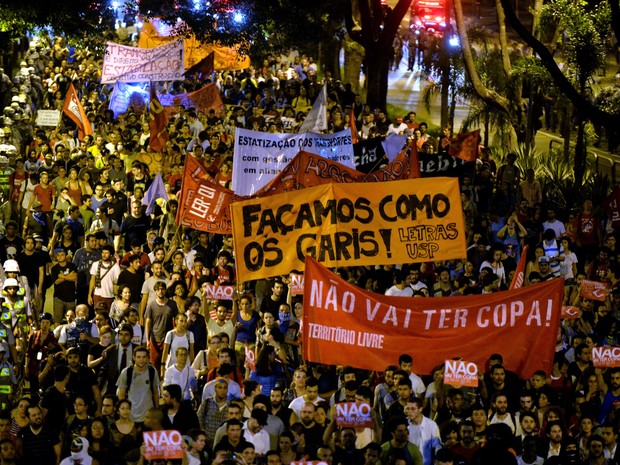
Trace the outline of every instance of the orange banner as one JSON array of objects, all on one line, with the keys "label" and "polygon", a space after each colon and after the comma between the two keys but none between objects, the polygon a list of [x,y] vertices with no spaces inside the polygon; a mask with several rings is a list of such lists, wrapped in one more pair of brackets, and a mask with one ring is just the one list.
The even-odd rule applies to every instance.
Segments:
[{"label": "orange banner", "polygon": [[287,274],[295,270],[303,271],[306,254],[312,256],[325,265],[337,267],[410,263],[461,258],[466,256],[466,248],[462,210],[457,178],[415,179],[375,183],[370,190],[366,183],[332,183],[265,197],[233,202],[231,208],[238,280],[245,281]]},{"label": "orange banner", "polygon": [[610,346],[602,346],[600,347],[593,347],[591,353],[593,366],[596,368],[611,368],[620,366],[620,347]]},{"label": "orange banner", "polygon": [[434,367],[450,359],[464,359],[483,367],[491,353],[501,353],[507,368],[516,372],[523,378],[528,378],[537,370],[551,371],[563,292],[563,279],[556,279],[519,289],[473,296],[420,299],[386,296],[366,291],[348,283],[308,256],[305,271],[303,351],[305,361],[334,365],[353,365],[357,368],[372,370],[384,370],[386,365],[395,364],[402,353],[413,355],[415,373],[429,375]]},{"label": "orange banner", "polygon": [[600,301],[605,301],[607,296],[608,289],[608,285],[602,282],[587,280],[582,280],[580,286],[580,296],[588,299]]},{"label": "orange banner", "polygon": [[235,197],[233,192],[211,181],[203,163],[192,155],[187,155],[186,160],[179,203],[179,207],[176,220],[177,224],[194,229],[219,234],[227,234],[231,233],[230,212],[230,205]]},{"label": "orange banner", "polygon": [[[205,58],[212,52],[214,52],[214,66],[215,70],[241,70],[250,67],[250,56],[239,54],[239,47],[227,47],[214,44],[205,44],[199,41],[193,34],[189,34],[184,38],[185,62],[185,70],[190,68]],[[168,25],[157,19],[151,21],[145,21],[140,33],[138,44],[139,48],[154,48],[170,42],[177,39],[167,35],[173,33]]]},{"label": "orange banner", "polygon": [[339,163],[309,152],[300,151],[276,177],[257,192],[255,196],[270,195],[330,183],[376,182],[409,179],[420,177],[417,155],[417,149],[414,144],[413,147],[408,147],[396,156],[394,160],[370,174],[363,173]]},{"label": "orange banner", "polygon": [[476,387],[478,386],[478,368],[476,364],[472,362],[466,362],[462,360],[445,360],[444,379],[444,384],[455,386]]}]

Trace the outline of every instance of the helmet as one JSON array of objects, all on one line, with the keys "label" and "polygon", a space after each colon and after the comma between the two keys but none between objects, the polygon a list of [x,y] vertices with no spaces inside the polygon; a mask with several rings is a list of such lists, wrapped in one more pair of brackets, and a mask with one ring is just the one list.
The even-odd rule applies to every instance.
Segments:
[{"label": "helmet", "polygon": [[5,280],[3,285],[3,289],[7,289],[9,287],[20,287],[18,281],[14,278],[9,278]]},{"label": "helmet", "polygon": [[13,272],[20,273],[20,269],[19,265],[16,260],[8,259],[10,260],[6,260],[4,264],[4,268],[5,272]]},{"label": "helmet", "polygon": [[11,101],[14,102],[19,102],[19,98],[16,94],[15,96],[13,96]]}]

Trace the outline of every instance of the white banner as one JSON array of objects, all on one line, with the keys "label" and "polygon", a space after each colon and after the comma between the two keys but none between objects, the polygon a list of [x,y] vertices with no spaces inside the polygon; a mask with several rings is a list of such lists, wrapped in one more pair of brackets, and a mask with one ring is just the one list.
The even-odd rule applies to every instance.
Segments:
[{"label": "white banner", "polygon": [[132,82],[184,80],[184,45],[181,39],[168,44],[149,49],[121,45],[111,42],[107,43],[102,72],[101,83]]},{"label": "white banner", "polygon": [[319,155],[323,157],[355,169],[354,153],[350,129],[332,134],[319,134],[313,133],[289,134],[260,132],[237,128],[235,136],[233,167],[232,189],[237,195],[246,196],[252,195],[274,178],[294,157],[301,150]]}]

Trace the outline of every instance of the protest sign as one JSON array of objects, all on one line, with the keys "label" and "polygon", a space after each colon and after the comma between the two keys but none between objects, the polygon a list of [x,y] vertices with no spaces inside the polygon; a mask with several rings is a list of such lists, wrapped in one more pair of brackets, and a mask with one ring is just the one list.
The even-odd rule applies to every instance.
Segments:
[{"label": "protest sign", "polygon": [[364,173],[369,173],[380,166],[380,164],[386,164],[389,160],[387,159],[385,150],[383,145],[384,139],[378,137],[360,141],[354,145],[355,162],[357,170]]},{"label": "protest sign", "polygon": [[290,273],[290,279],[289,288],[292,295],[303,295],[304,289],[304,276],[300,274],[294,273]]},{"label": "protest sign", "polygon": [[561,318],[564,319],[571,320],[575,320],[580,318],[582,314],[582,310],[578,307],[574,306],[562,306],[561,309]]},{"label": "protest sign", "polygon": [[56,127],[60,120],[61,115],[59,110],[38,110],[37,112],[36,125],[39,126],[52,127]]},{"label": "protest sign", "polygon": [[101,80],[102,84],[114,83],[118,81],[129,82],[164,81],[184,80],[184,49],[182,40],[177,40],[153,49],[147,49],[122,45],[107,41],[102,70]]},{"label": "protest sign", "polygon": [[599,346],[593,347],[591,353],[593,366],[596,368],[611,368],[620,366],[620,347],[610,346]]},{"label": "protest sign", "polygon": [[254,195],[258,196],[269,195],[328,183],[377,182],[416,178],[420,177],[416,154],[417,148],[413,145],[404,149],[393,161],[369,174],[364,173],[334,161],[330,160],[318,155],[303,151],[299,152],[277,176]]},{"label": "protest sign", "polygon": [[234,198],[234,194],[229,190],[210,180],[209,176],[203,163],[192,155],[188,155],[186,159],[176,223],[188,228],[220,234],[227,234],[231,233],[230,214],[230,205]]},{"label": "protest sign", "polygon": [[602,282],[587,280],[581,280],[580,289],[580,296],[588,299],[600,301],[605,301],[607,296],[608,288],[607,284]]},{"label": "protest sign", "polygon": [[478,386],[478,368],[476,364],[472,362],[466,362],[462,360],[445,360],[444,380],[444,384],[455,386],[476,387]]},{"label": "protest sign", "polygon": [[483,367],[491,353],[502,353],[505,367],[518,373],[521,378],[528,378],[537,370],[551,371],[563,292],[563,279],[556,279],[518,289],[488,294],[424,299],[385,296],[367,291],[345,281],[309,256],[306,260],[305,274],[303,350],[305,361],[335,365],[353,365],[357,368],[382,371],[387,365],[394,364],[402,353],[407,353],[414,357],[417,374],[431,374],[434,367],[449,359],[460,358]]},{"label": "protest sign", "polygon": [[235,141],[234,148],[232,190],[238,195],[252,195],[273,179],[277,174],[281,172],[300,150],[318,154],[330,160],[338,162],[351,168],[355,168],[353,148],[349,129],[332,134],[301,133],[297,134],[259,132],[238,128],[235,133]]},{"label": "protest sign", "polygon": [[144,458],[147,460],[158,460],[181,459],[185,456],[183,440],[180,432],[173,430],[163,430],[159,431],[143,431],[143,437],[145,448]]},{"label": "protest sign", "polygon": [[336,411],[335,416],[337,426],[341,428],[347,427],[358,428],[370,428],[374,427],[374,420],[372,416],[372,408],[368,402],[340,402],[335,404]]},{"label": "protest sign", "polygon": [[366,183],[333,183],[281,194],[235,202],[231,206],[238,278],[242,281],[271,277],[303,269],[306,255],[311,255],[326,266],[355,266],[409,263],[464,258],[466,253],[463,217],[457,178],[443,178],[438,180],[420,179],[394,181],[374,184],[371,190]]},{"label": "protest sign", "polygon": [[231,285],[214,285],[206,283],[203,286],[203,288],[206,292],[206,299],[227,300],[233,300],[234,293],[235,291],[235,287]]},{"label": "protest sign", "polygon": [[244,343],[245,353],[245,366],[251,370],[255,370],[256,367],[255,362],[256,355],[254,350],[250,349],[247,343],[245,345]]}]

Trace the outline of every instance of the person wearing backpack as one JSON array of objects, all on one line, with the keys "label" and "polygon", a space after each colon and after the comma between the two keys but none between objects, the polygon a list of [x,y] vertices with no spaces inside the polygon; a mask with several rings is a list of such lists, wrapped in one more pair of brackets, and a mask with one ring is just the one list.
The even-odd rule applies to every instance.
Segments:
[{"label": "person wearing backpack", "polygon": [[159,406],[159,396],[160,381],[156,369],[148,363],[149,358],[149,354],[146,348],[142,347],[137,347],[133,352],[133,356],[134,364],[122,370],[117,383],[117,395],[120,400],[128,399],[132,402],[131,413],[131,420],[137,422],[143,422],[148,410]]},{"label": "person wearing backpack", "polygon": [[167,369],[176,364],[176,353],[177,349],[182,347],[187,349],[188,355],[188,366],[194,361],[194,334],[187,329],[188,325],[188,317],[183,313],[178,313],[174,319],[175,327],[166,334],[164,341],[162,356],[162,362],[161,374],[162,378]]}]

